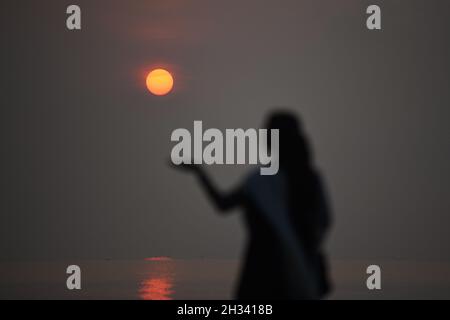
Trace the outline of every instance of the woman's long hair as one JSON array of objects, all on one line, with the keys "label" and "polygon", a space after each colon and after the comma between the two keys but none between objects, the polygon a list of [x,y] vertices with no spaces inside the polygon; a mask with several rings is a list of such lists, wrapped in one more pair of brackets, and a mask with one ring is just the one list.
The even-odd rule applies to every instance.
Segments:
[{"label": "woman's long hair", "polygon": [[315,173],[312,163],[311,149],[303,132],[301,126],[295,115],[289,112],[275,112],[269,117],[267,127],[269,129],[278,129],[280,138],[279,151],[280,170],[287,176],[288,196],[291,220],[296,230],[297,235],[306,253],[313,252],[316,248],[314,233],[316,226],[314,211],[315,197]]}]

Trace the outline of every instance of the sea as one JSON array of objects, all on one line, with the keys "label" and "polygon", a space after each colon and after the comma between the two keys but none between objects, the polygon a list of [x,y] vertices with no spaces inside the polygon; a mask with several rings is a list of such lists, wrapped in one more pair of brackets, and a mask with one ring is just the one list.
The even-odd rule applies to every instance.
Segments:
[{"label": "sea", "polygon": [[[239,278],[240,264],[239,259],[179,259],[168,257],[149,257],[137,260],[96,260],[21,262],[0,262],[0,299],[34,299],[38,300],[57,299],[167,300],[214,300],[233,299],[236,285]],[[333,293],[326,299],[450,299],[450,262],[391,260],[382,261],[350,260],[332,260],[329,268],[333,286]],[[374,264],[381,268],[381,290],[368,290],[366,283],[368,276],[367,267]],[[66,272],[69,265],[79,265],[81,272],[81,288],[77,290],[68,290],[66,282],[69,276]],[[277,277],[277,274],[268,274],[267,277]]]}]

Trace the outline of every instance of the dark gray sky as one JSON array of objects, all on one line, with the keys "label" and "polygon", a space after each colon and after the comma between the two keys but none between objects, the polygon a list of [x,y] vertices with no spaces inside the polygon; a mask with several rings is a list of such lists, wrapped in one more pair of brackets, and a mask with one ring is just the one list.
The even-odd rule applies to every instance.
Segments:
[{"label": "dark gray sky", "polygon": [[[1,259],[128,258],[162,255],[181,257],[235,257],[240,253],[245,239],[238,212],[227,218],[217,217],[192,177],[172,170],[167,165],[171,150],[170,133],[177,128],[192,128],[193,120],[203,120],[205,127],[228,128],[248,128],[261,126],[266,115],[275,106],[288,106],[302,116],[314,148],[318,166],[324,175],[332,200],[336,222],[327,249],[333,258],[359,258],[450,259],[450,143],[449,8],[448,1],[376,1],[382,8],[383,31],[371,32],[365,28],[365,9],[373,1],[297,0],[194,1],[166,0],[27,1],[5,0],[0,6],[2,40],[1,61],[1,188],[0,245]],[[152,96],[145,90],[145,72],[156,66],[167,67],[175,76],[175,91],[162,99]],[[224,189],[239,182],[247,167],[211,167],[210,172]],[[82,31],[70,32],[65,29],[65,8],[74,2],[82,8]]]}]

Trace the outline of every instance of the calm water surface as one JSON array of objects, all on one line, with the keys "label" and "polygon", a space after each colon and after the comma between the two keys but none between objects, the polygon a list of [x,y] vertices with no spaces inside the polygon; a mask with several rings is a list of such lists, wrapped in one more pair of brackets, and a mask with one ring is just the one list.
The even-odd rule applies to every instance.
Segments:
[{"label": "calm water surface", "polygon": [[[239,260],[225,260],[205,259],[183,260],[164,257],[153,257],[140,260],[59,261],[27,262],[0,262],[0,299],[132,299],[155,300],[186,299],[232,299],[235,282],[238,276]],[[413,299],[450,299],[450,262],[372,261],[338,260],[331,263],[332,276],[335,288],[331,299],[398,299],[402,298]],[[366,278],[365,267],[378,262],[382,269],[382,291],[367,291],[365,284]],[[66,289],[66,267],[71,264],[78,264],[82,270],[82,289],[78,291],[70,291]]]}]

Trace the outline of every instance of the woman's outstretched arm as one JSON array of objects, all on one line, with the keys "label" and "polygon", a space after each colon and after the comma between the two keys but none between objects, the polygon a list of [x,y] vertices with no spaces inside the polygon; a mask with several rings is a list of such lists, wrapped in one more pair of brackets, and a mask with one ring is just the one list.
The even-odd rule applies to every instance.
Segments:
[{"label": "woman's outstretched arm", "polygon": [[218,190],[204,170],[200,168],[197,172],[198,177],[201,185],[217,208],[222,211],[226,211],[230,210],[234,208],[241,203],[242,199],[241,193],[239,190],[226,193],[222,192]]},{"label": "woman's outstretched arm", "polygon": [[227,193],[218,190],[218,189],[215,185],[202,167],[198,165],[189,165],[183,164],[176,167],[186,170],[191,171],[196,174],[202,187],[205,191],[213,203],[220,211],[224,212],[232,209],[242,203],[242,194],[240,190],[237,190]]}]

